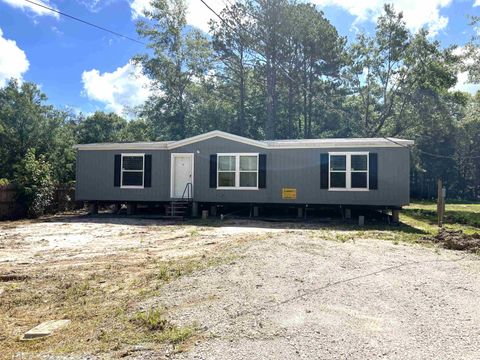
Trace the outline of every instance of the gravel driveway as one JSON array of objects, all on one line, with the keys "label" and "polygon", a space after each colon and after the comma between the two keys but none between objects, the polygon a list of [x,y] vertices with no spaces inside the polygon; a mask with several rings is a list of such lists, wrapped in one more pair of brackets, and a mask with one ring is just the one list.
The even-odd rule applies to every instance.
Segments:
[{"label": "gravel driveway", "polygon": [[[289,232],[239,245],[235,251],[239,258],[231,263],[199,272],[168,285],[162,298],[157,300],[170,308],[173,320],[182,323],[196,323],[202,330],[203,335],[188,352],[169,354],[174,359],[328,359],[480,359],[480,259],[476,255],[411,245],[396,245],[389,241],[365,240],[344,243],[313,238],[299,232]],[[143,359],[148,354],[136,354]]]},{"label": "gravel driveway", "polygon": [[[48,355],[48,350],[42,351],[43,359],[105,359],[121,357],[133,359],[157,359],[167,357],[171,359],[412,359],[480,359],[480,256],[469,253],[375,239],[368,230],[352,232],[314,225],[272,224],[245,220],[223,222],[221,226],[170,223],[152,220],[71,217],[53,219],[49,222],[22,222],[4,225],[0,232],[0,272],[28,271],[39,279],[31,284],[50,284],[41,280],[57,272],[72,276],[88,275],[92,289],[110,286],[112,292],[131,281],[156,273],[155,260],[174,261],[192,257],[209,259],[215,256],[223,260],[211,266],[186,273],[168,283],[160,283],[156,295],[134,298],[140,301],[132,303],[131,310],[156,306],[166,307],[169,321],[181,327],[196,327],[195,336],[175,349],[170,345],[128,342],[120,343],[118,349],[96,352],[86,344],[82,353]],[[26,308],[19,307],[4,333],[12,336],[31,327],[39,315],[49,318],[52,312],[46,307],[36,313],[40,303]],[[110,272],[113,263],[139,272],[118,272],[118,283],[102,275]],[[22,288],[25,295],[6,283],[6,290],[28,299],[28,288]],[[79,317],[69,328],[72,333],[83,323]],[[59,312],[63,313],[62,303],[55,303]],[[61,343],[66,341],[60,333],[56,338]],[[123,300],[120,294],[117,301],[120,307]],[[391,235],[388,231],[376,236]],[[27,315],[35,319],[24,320]]]}]

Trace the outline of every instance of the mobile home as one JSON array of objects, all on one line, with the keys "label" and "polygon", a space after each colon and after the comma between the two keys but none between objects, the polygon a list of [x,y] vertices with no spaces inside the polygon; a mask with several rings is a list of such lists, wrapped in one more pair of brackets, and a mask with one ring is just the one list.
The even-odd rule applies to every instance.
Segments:
[{"label": "mobile home", "polygon": [[173,203],[177,201],[188,200],[195,204],[218,204],[241,203],[257,206],[264,204],[280,204],[300,206],[315,205],[367,206],[385,209],[398,209],[409,203],[409,148],[414,142],[410,140],[387,138],[374,138],[279,140],[259,141],[219,131],[214,131],[177,141],[87,144],[77,145],[76,190],[77,200],[95,203]]}]

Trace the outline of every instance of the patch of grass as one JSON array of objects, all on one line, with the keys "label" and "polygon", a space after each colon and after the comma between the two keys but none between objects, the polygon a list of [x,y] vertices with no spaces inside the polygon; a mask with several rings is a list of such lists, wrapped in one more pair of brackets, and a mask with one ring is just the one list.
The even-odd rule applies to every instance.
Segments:
[{"label": "patch of grass", "polygon": [[188,261],[183,261],[179,262],[175,261],[161,262],[158,266],[158,279],[165,282],[169,282],[176,279],[180,277],[191,273],[200,268],[200,263],[196,261],[190,260]]},{"label": "patch of grass", "polygon": [[318,230],[312,230],[309,236],[312,238],[319,238],[342,242],[354,241],[362,239],[372,239],[387,240],[395,242],[405,242],[414,243],[421,237],[430,234],[423,229],[410,226],[406,224],[402,224],[398,226],[394,226],[385,224],[368,224],[361,227],[355,224],[341,223],[340,224],[322,225],[322,228]]},{"label": "patch of grass", "polygon": [[136,313],[134,317],[133,316],[133,321],[137,323],[151,331],[157,331],[155,330],[164,331],[169,325],[168,321],[164,318],[165,310],[156,308],[152,308],[148,310]]},{"label": "patch of grass", "polygon": [[165,309],[151,308],[149,310],[137,312],[132,319],[132,322],[144,329],[153,334],[145,334],[145,339],[148,341],[153,341],[163,343],[169,343],[173,345],[178,345],[190,338],[194,333],[194,329],[191,327],[179,327],[169,322],[165,317]]},{"label": "patch of grass", "polygon": [[[32,277],[25,281],[8,283],[1,297],[0,306],[0,334],[8,337],[0,343],[2,358],[13,358],[15,354],[24,353],[34,358],[43,354],[100,354],[108,359],[113,351],[123,350],[132,345],[147,344],[152,348],[163,349],[166,343],[173,345],[177,350],[190,344],[187,340],[195,335],[195,328],[190,326],[182,326],[170,323],[167,319],[168,312],[164,308],[152,309],[137,313],[131,311],[140,304],[159,294],[159,290],[166,283],[198,270],[223,264],[234,258],[229,256],[217,257],[200,256],[160,262],[150,260],[146,261],[142,258],[132,259],[129,255],[128,259],[116,258],[108,262],[78,265],[64,268],[60,272],[54,267],[49,268],[42,265],[31,269]],[[51,319],[71,319],[71,324],[62,331],[44,340],[26,343],[17,341],[18,337],[24,332],[43,321]]]},{"label": "patch of grass", "polygon": [[157,263],[157,279],[158,279],[164,282],[170,282],[182,276],[188,275],[194,272],[211,267],[218,266],[230,262],[236,258],[235,256],[227,256],[225,257],[217,257],[209,258],[203,257],[197,258],[190,258],[173,261],[161,261]]},{"label": "patch of grass", "polygon": [[191,237],[195,237],[199,236],[200,233],[199,232],[197,229],[193,229],[189,231],[190,238]]},{"label": "patch of grass", "polygon": [[167,329],[156,336],[156,339],[161,342],[167,342],[172,344],[177,345],[184,342],[191,337],[194,333],[194,329],[190,327],[178,327],[173,325]]},{"label": "patch of grass", "polygon": [[[446,204],[445,209],[445,225],[458,228],[464,226],[470,227],[474,230],[480,230],[480,203],[461,203],[454,201],[456,202]],[[405,208],[403,212],[408,216],[430,225],[436,225],[437,221],[436,203],[432,202],[423,201],[419,202],[416,202]]]},{"label": "patch of grass", "polygon": [[65,294],[68,299],[74,300],[74,301],[79,299],[80,298],[87,296],[90,289],[90,283],[87,281],[79,281],[81,282],[76,282],[70,283],[68,282],[64,284],[64,288],[66,289],[66,293]]}]

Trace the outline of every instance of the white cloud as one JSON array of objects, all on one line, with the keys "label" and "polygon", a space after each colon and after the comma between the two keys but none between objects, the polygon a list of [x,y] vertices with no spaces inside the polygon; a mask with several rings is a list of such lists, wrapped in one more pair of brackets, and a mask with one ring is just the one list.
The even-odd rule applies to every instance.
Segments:
[{"label": "white cloud", "polygon": [[[199,0],[188,0],[189,7],[187,17],[187,22],[191,25],[196,27],[205,32],[209,32],[209,27],[208,23],[210,19],[219,20],[214,13],[210,10]],[[206,3],[218,14],[219,14],[225,6],[225,2],[219,0],[215,1],[211,0]]]},{"label": "white cloud", "polygon": [[[476,94],[480,89],[480,84],[473,83],[469,82],[469,76],[468,71],[460,71],[457,75],[457,83],[453,89],[457,91],[467,92],[471,94]],[[466,56],[467,50],[463,47],[457,47],[453,52],[454,55],[459,56],[465,56],[465,58],[463,60],[463,64],[467,66],[474,64],[475,60],[470,56]]]},{"label": "white cloud", "polygon": [[453,0],[313,0],[313,2],[320,6],[335,6],[340,7],[347,11],[351,14],[356,17],[356,22],[373,21],[381,14],[385,3],[392,3],[397,11],[403,11],[405,21],[409,29],[413,31],[419,30],[420,28],[425,27],[430,30],[432,36],[435,36],[438,32],[446,27],[448,23],[448,18],[440,15],[440,10],[445,7],[449,6]]},{"label": "white cloud", "polygon": [[[33,4],[22,0],[0,0],[13,7],[18,8],[24,11],[28,10],[36,15],[43,16],[52,16],[58,19],[59,14],[42,7]],[[44,6],[55,8],[49,1],[35,0],[35,2]]]},{"label": "white cloud", "polygon": [[480,6],[480,0],[476,0],[473,6],[474,7]]},{"label": "white cloud", "polygon": [[471,94],[476,94],[480,89],[480,84],[477,84],[469,82],[468,76],[468,72],[461,72],[457,74],[457,83],[455,87],[453,89],[458,91],[467,92]]},{"label": "white cloud", "polygon": [[143,104],[147,100],[150,93],[150,80],[142,74],[141,69],[131,63],[127,63],[125,66],[117,68],[115,71],[101,73],[96,69],[82,72],[82,79],[84,90],[84,94],[89,98],[105,104],[106,110],[122,114],[126,107],[132,107]]},{"label": "white cloud", "polygon": [[133,0],[130,4],[131,9],[132,13],[132,18],[135,19],[142,17],[145,10],[151,10],[150,0]]},{"label": "white cloud", "polygon": [[24,51],[18,47],[15,41],[4,38],[2,30],[0,28],[0,87],[3,87],[10,78],[16,78],[21,80],[23,74],[28,70],[29,66],[29,62]]},{"label": "white cloud", "polygon": [[[187,23],[205,32],[209,32],[209,27],[208,23],[211,19],[216,17],[211,10],[210,10],[199,0],[187,0],[188,6]],[[132,18],[136,19],[144,15],[143,14],[144,10],[151,10],[150,0],[133,0],[130,4],[132,12]],[[221,0],[211,0],[206,3],[216,12],[219,14],[226,4]]]},{"label": "white cloud", "polygon": [[[396,11],[403,11],[405,20],[408,27],[411,31],[416,31],[423,27],[428,28],[432,36],[434,36],[448,25],[448,17],[440,15],[440,10],[450,5],[454,0],[310,0],[314,3],[320,6],[338,6],[356,17],[356,23],[368,21],[376,21],[377,17],[382,13],[384,4],[389,3],[394,4]],[[206,32],[209,31],[208,21],[217,17],[199,0],[187,0],[188,6],[187,23]],[[142,16],[145,9],[151,9],[150,0],[132,0],[130,3],[132,14],[132,18],[136,19]],[[219,0],[210,0],[208,3],[211,8],[218,13],[225,7],[225,1]],[[480,0],[476,0],[475,6],[480,6]]]}]

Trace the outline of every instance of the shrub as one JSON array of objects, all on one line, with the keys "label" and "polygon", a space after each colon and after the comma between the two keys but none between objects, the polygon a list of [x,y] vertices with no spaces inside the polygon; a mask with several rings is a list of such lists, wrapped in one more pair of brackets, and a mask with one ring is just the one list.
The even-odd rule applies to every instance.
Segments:
[{"label": "shrub", "polygon": [[10,182],[8,179],[4,178],[0,178],[0,187],[5,186],[7,186],[11,183]]},{"label": "shrub", "polygon": [[18,200],[25,208],[29,217],[37,217],[45,213],[46,209],[51,205],[53,198],[53,192],[54,188],[51,165],[46,161],[44,156],[42,155],[37,158],[35,153],[35,149],[29,149],[25,156],[19,164],[15,166],[14,178],[14,182],[17,188],[18,195]]}]

